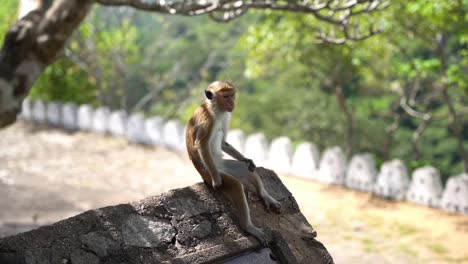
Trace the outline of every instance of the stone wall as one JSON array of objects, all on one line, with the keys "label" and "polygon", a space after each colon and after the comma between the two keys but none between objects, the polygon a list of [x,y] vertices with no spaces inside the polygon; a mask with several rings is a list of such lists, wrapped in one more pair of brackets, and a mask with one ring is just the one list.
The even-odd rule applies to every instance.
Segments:
[{"label": "stone wall", "polygon": [[[325,149],[321,157],[318,149],[312,142],[304,142],[294,149],[289,138],[283,136],[273,139],[270,144],[262,133],[246,135],[240,130],[236,129],[229,132],[227,138],[229,142],[248,157],[253,159],[257,165],[270,167],[281,174],[316,180],[324,183],[342,185],[346,187],[365,192],[371,192],[378,196],[389,199],[402,200],[464,214],[468,214],[468,175],[451,176],[445,188],[441,184],[438,169],[431,167],[426,167],[415,169],[410,178],[408,171],[403,161],[399,160],[386,161],[380,168],[376,168],[372,153],[362,153],[352,156],[349,165],[342,150],[338,145]],[[129,114],[121,110],[112,112],[105,108],[94,109],[88,105],[77,106],[69,103],[34,101],[24,99],[21,118],[27,121],[63,128],[69,131],[78,130],[89,131],[114,136],[123,136],[133,143],[167,147],[172,150],[185,153],[185,125],[177,120],[168,120],[155,116],[147,118],[140,114]]]},{"label": "stone wall", "polygon": [[[249,193],[252,221],[265,231],[269,239],[268,245],[260,245],[256,239],[239,229],[237,216],[229,202],[219,193],[207,188],[203,183],[180,189],[175,189],[163,194],[146,198],[135,202],[91,210],[65,220],[24,233],[0,239],[0,263],[5,264],[63,264],[67,264],[172,263],[177,264],[218,263],[233,264],[237,263],[332,264],[333,260],[324,246],[314,238],[318,235],[301,212],[294,198],[274,172],[261,168],[256,169],[270,194],[282,204],[281,214],[267,212],[260,200],[253,192]],[[253,190],[254,186],[247,186],[247,191]]]}]

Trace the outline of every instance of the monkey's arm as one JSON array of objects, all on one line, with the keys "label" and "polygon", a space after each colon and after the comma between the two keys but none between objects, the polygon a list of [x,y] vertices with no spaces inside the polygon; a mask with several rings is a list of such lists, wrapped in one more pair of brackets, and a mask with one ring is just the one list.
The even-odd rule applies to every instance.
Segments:
[{"label": "monkey's arm", "polygon": [[224,141],[223,140],[222,146],[222,150],[229,155],[235,159],[241,161],[242,161],[246,158],[242,154],[231,145],[228,142]]},{"label": "monkey's arm", "polygon": [[223,141],[222,146],[222,150],[235,159],[247,163],[250,171],[254,171],[256,167],[256,166],[252,160],[248,158],[247,158],[237,150],[231,145],[225,141]]}]

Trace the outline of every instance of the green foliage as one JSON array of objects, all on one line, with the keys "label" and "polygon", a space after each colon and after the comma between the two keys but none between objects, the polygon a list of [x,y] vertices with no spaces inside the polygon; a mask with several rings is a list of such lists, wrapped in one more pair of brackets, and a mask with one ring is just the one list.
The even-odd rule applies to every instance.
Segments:
[{"label": "green foliage", "polygon": [[[243,129],[247,134],[262,131],[270,139],[283,135],[289,136],[295,143],[306,140],[311,141],[323,148],[335,145],[346,146],[347,125],[343,107],[347,107],[352,116],[354,131],[353,152],[373,152],[379,165],[387,158],[401,158],[412,169],[425,165],[432,165],[440,169],[444,178],[462,171],[460,152],[449,125],[447,102],[441,97],[440,88],[447,83],[454,108],[459,115],[457,127],[468,145],[468,122],[465,116],[468,93],[468,0],[431,1],[427,0],[404,1],[396,0],[385,11],[353,21],[365,26],[375,20],[385,29],[383,33],[361,42],[349,42],[340,46],[316,43],[316,27],[328,32],[334,27],[317,20],[314,16],[292,13],[267,11],[250,13],[228,24],[218,24],[205,17],[181,17],[139,12],[126,8],[112,9],[96,7],[72,38],[61,59],[47,70],[36,83],[30,95],[36,98],[106,105],[112,108],[124,108],[188,121],[193,111],[203,100],[203,90],[212,80],[221,79],[231,81],[239,88],[236,111],[232,118],[231,127]],[[404,112],[400,105],[400,97],[396,90],[408,97],[408,105],[416,111],[431,114],[433,118],[417,143],[413,143],[414,132],[423,121]],[[16,13],[17,1],[5,0],[0,10],[0,34],[16,19],[10,15]],[[386,132],[394,122],[395,116],[399,116],[400,122],[390,141]],[[345,100],[344,106],[337,100],[336,90],[341,87]]]},{"label": "green foliage", "polygon": [[[461,159],[456,140],[449,129],[447,104],[440,95],[440,88],[446,75],[455,109],[460,112],[467,103],[467,42],[467,1],[422,1],[394,1],[390,7],[382,16],[382,25],[387,29],[384,33],[365,41],[338,46],[324,45],[314,45],[314,34],[307,31],[317,24],[313,17],[288,14],[266,13],[258,24],[249,28],[248,34],[242,38],[241,44],[248,52],[245,74],[255,84],[260,77],[294,95],[290,85],[278,84],[280,79],[302,80],[298,87],[294,85],[294,90],[308,89],[310,95],[325,103],[323,91],[332,100],[334,86],[341,85],[344,91],[347,106],[352,114],[355,131],[354,152],[370,151],[377,154],[377,160],[382,161],[382,157],[403,158],[412,169],[418,166],[430,164],[440,169],[445,177],[458,173],[462,170]],[[416,86],[414,102],[410,102],[415,110],[429,113],[435,117],[425,130],[419,142],[412,144],[414,131],[422,121],[405,114],[399,106],[400,98],[394,91],[395,84],[399,85],[408,96]],[[281,114],[283,127],[294,127],[294,131],[279,130],[296,139],[301,124],[315,123],[317,116],[287,112],[281,103],[276,102],[271,105],[269,117]],[[339,121],[339,127],[333,121],[320,129],[332,129],[326,137],[328,142],[334,141],[343,146],[344,128],[344,115],[337,106],[333,110],[328,107],[321,113],[326,119]],[[296,96],[283,96],[284,100],[306,112],[317,112],[316,107],[300,93]],[[394,133],[390,150],[385,149],[386,130],[394,121],[390,116],[401,115],[400,127]],[[464,141],[468,143],[467,119],[461,114],[459,128],[464,134]],[[250,102],[250,119],[254,119],[256,110]],[[257,121],[258,127],[267,127],[264,123]],[[296,124],[289,126],[289,121],[288,116]],[[269,92],[280,93],[270,88]],[[275,134],[280,132],[270,128]],[[315,92],[321,90],[322,94]]]},{"label": "green foliage", "polygon": [[0,43],[4,43],[3,42],[5,35],[5,34],[17,19],[18,9],[18,1],[16,0],[2,0],[2,4],[0,6]]},{"label": "green foliage", "polygon": [[[62,57],[53,65],[47,68],[45,72],[35,84],[31,92],[31,97],[52,100],[72,101],[76,103],[87,103],[104,105],[113,108],[126,108],[128,86],[139,84],[137,82],[132,83],[128,80],[142,78],[136,76],[138,62],[141,58],[139,45],[135,45],[139,38],[139,31],[128,18],[119,17],[120,13],[113,13],[101,7],[95,7],[89,16],[81,25],[68,44]],[[133,67],[125,67],[128,65],[136,65]]]},{"label": "green foliage", "polygon": [[86,103],[97,104],[95,97],[95,86],[88,81],[88,74],[80,69],[70,61],[65,58],[62,58],[52,66],[48,67],[35,84],[29,95],[31,98],[47,100],[48,101],[54,101],[54,100],[66,102],[74,102],[78,104],[82,104]]},{"label": "green foliage", "polygon": [[[241,128],[247,133],[252,133],[258,131],[263,131],[268,138],[271,139],[280,135],[288,135],[292,140],[297,141],[309,140],[317,143],[323,147],[343,143],[343,125],[342,118],[338,113],[336,102],[328,95],[319,90],[306,87],[292,87],[288,89],[279,85],[275,87],[263,86],[258,86],[260,89],[249,95],[243,94],[239,95],[238,109],[232,120],[232,126]],[[329,137],[330,134],[336,135],[333,138]],[[328,113],[336,113],[335,116]]]},{"label": "green foliage", "polygon": [[[192,109],[202,101],[203,97],[202,91],[210,82],[222,75],[224,79],[236,82],[238,78],[233,77],[242,76],[242,72],[237,69],[232,69],[231,63],[236,63],[242,68],[245,58],[244,54],[233,49],[247,22],[253,19],[246,15],[243,20],[237,20],[232,23],[226,24],[216,23],[206,17],[197,17],[185,18],[169,16],[158,16],[149,22],[154,27],[162,34],[150,34],[146,35],[148,46],[143,48],[145,56],[141,63],[147,66],[154,74],[154,81],[164,84],[158,93],[156,103],[151,108],[150,113],[160,115],[168,118],[179,117],[187,120],[189,115],[187,109]],[[154,63],[156,61],[162,63]]]}]

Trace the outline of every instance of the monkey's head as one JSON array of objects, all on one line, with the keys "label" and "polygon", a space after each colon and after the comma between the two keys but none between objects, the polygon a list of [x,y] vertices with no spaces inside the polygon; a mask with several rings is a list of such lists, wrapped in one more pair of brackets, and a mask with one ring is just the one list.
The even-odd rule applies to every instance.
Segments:
[{"label": "monkey's head", "polygon": [[236,91],[234,85],[228,82],[222,81],[216,81],[211,83],[205,91],[205,96],[219,111],[224,112],[232,112],[235,107],[235,95]]}]

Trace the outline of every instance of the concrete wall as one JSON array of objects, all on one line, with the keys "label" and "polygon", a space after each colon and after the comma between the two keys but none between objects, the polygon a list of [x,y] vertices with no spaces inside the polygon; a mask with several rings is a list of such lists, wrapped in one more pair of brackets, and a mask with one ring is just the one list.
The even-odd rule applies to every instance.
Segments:
[{"label": "concrete wall", "polygon": [[345,158],[344,153],[340,147],[334,146],[335,147],[327,148],[324,152],[321,160],[320,161],[317,175],[316,179],[321,182],[329,184],[344,185],[346,178],[346,162]]},{"label": "concrete wall", "polygon": [[392,160],[383,163],[380,169],[380,171],[377,177],[377,181],[374,187],[374,192],[376,195],[390,199],[401,200],[405,199],[405,197],[409,184],[409,178],[407,169],[404,163],[400,160]]},{"label": "concrete wall", "polygon": [[[410,177],[405,164],[400,160],[385,161],[380,168],[376,168],[372,154],[368,153],[354,155],[348,165],[343,151],[340,147],[336,146],[325,149],[321,157],[319,150],[313,142],[303,142],[294,149],[291,140],[287,137],[278,137],[270,143],[262,133],[247,135],[239,129],[230,130],[227,136],[227,141],[247,157],[253,159],[257,166],[266,166],[281,174],[295,176],[318,181],[328,184],[344,185],[349,188],[365,192],[372,192],[376,195],[388,199],[403,200],[427,206],[434,207],[457,213],[468,214],[468,174],[450,177],[444,190],[438,168],[428,167],[417,168]],[[47,102],[36,100],[26,99],[23,103],[23,108],[20,118],[24,120],[39,124],[44,124],[68,130],[90,131],[112,136],[123,136],[133,143],[165,147],[177,152],[186,153],[185,139],[185,125],[177,120],[166,120],[157,116],[147,118],[141,114],[128,114],[124,111],[111,111],[104,107],[95,109],[89,105],[77,106],[73,103]]]},{"label": "concrete wall", "polygon": [[376,172],[375,163],[372,155],[368,153],[364,154],[360,154],[353,156],[348,167],[346,175],[346,187],[353,189],[367,192],[371,192],[373,189],[377,173]]}]

